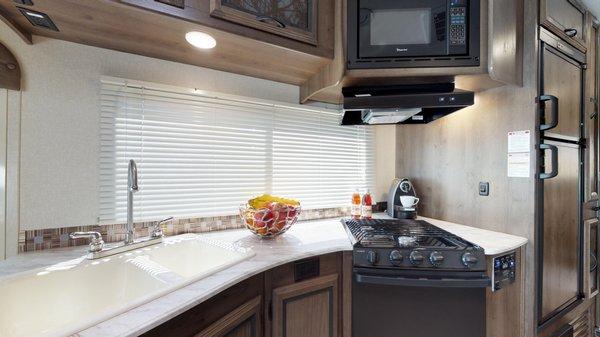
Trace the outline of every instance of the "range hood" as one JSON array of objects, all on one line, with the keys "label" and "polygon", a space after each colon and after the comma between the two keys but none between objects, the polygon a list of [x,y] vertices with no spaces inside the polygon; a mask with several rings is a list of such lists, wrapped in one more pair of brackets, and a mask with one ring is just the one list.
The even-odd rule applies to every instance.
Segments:
[{"label": "range hood", "polygon": [[461,109],[474,104],[474,93],[470,91],[455,89],[454,83],[428,84],[359,87],[345,87],[342,91],[344,98],[343,104],[344,112],[341,125],[369,125],[392,124],[425,124]]}]

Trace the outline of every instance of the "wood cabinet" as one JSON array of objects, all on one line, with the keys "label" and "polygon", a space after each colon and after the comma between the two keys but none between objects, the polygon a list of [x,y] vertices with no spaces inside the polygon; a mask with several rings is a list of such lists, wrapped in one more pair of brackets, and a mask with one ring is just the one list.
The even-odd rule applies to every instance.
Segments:
[{"label": "wood cabinet", "polygon": [[317,45],[318,0],[302,0],[286,1],[278,0],[274,1],[270,0],[255,0],[251,1],[237,0],[210,0],[210,5],[211,15],[236,23],[314,45]]},{"label": "wood cabinet", "polygon": [[342,253],[334,253],[292,263],[278,267],[266,273],[265,297],[267,298],[269,319],[265,324],[265,337],[337,337],[341,336],[342,312]]},{"label": "wood cabinet", "polygon": [[585,10],[580,4],[575,1],[569,0],[540,0],[540,21],[544,26],[582,51],[586,50],[584,25],[585,21]]},{"label": "wood cabinet", "polygon": [[[340,252],[288,263],[252,277],[229,288],[178,316],[143,334],[144,337],[318,337],[342,337],[342,292],[344,287],[350,287],[350,282],[341,282],[347,276],[342,273],[342,253]],[[349,293],[349,289],[344,290]]]},{"label": "wood cabinet", "polygon": [[263,298],[264,274],[259,274],[241,282],[227,289],[208,300],[142,335],[147,337],[263,337]]},{"label": "wood cabinet", "polygon": [[319,57],[326,58],[328,62],[333,58],[334,49],[333,23],[334,19],[334,0],[296,0],[292,1],[272,0],[185,0],[182,7],[167,4],[153,0],[114,0],[122,3],[183,20],[182,22],[201,24],[197,29],[212,28],[235,35],[220,41],[221,48],[234,43],[236,39],[243,37],[255,40],[255,48],[249,48],[244,52],[250,55],[258,52],[266,46],[256,42],[262,42]]},{"label": "wood cabinet", "polygon": [[258,296],[253,299],[243,304],[239,307],[227,314],[222,318],[215,322],[205,329],[194,336],[195,337],[258,337],[262,336],[261,322],[260,318],[261,316],[262,300],[262,296]]},{"label": "wood cabinet", "polygon": [[302,337],[306,336],[319,337],[333,337],[338,336],[338,325],[340,308],[338,299],[339,287],[339,274],[332,274],[274,289],[272,300],[272,337]]}]

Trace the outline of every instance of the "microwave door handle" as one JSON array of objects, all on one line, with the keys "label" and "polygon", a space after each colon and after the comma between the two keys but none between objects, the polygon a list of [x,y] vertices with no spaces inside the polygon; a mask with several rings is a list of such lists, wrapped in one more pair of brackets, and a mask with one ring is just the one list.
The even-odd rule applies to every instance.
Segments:
[{"label": "microwave door handle", "polygon": [[537,98],[537,102],[541,107],[546,101],[550,101],[551,103],[550,117],[551,119],[550,123],[540,124],[539,131],[545,131],[553,128],[558,125],[558,118],[559,112],[558,97],[551,95],[542,95]]},{"label": "microwave door handle", "polygon": [[543,180],[546,179],[550,179],[556,177],[558,174],[558,149],[556,146],[548,144],[541,144],[540,143],[539,148],[541,151],[550,150],[551,154],[551,159],[552,171],[547,173],[545,172],[540,172],[539,177],[539,178]]},{"label": "microwave door handle", "polygon": [[392,276],[381,276],[367,275],[356,273],[355,278],[357,283],[381,285],[413,287],[433,287],[440,288],[438,287],[451,288],[484,288],[490,286],[491,282],[489,277],[476,278],[472,279],[452,278],[431,279],[427,278],[412,278]]}]

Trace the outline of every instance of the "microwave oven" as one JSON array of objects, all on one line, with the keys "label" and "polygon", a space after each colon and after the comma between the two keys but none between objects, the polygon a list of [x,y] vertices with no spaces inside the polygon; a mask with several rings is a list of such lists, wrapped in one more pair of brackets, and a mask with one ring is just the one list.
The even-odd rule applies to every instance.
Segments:
[{"label": "microwave oven", "polygon": [[428,67],[459,67],[480,65],[480,0],[348,0],[347,12],[347,51],[348,69],[397,68]]}]

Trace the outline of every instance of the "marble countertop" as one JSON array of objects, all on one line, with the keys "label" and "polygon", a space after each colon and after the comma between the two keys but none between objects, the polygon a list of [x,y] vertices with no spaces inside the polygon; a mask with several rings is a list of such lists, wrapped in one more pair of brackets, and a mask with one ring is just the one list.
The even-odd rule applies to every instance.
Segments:
[{"label": "marble countertop", "polygon": [[[73,335],[81,337],[136,336],[151,329],[188,310],[240,281],[280,265],[303,258],[353,249],[339,218],[312,221],[300,222],[290,229],[285,235],[272,239],[264,240],[255,236],[245,229],[220,231],[200,234],[215,240],[232,243],[254,250],[256,256],[235,265],[105,321]],[[527,243],[525,238],[427,218],[420,218],[482,247],[487,255],[496,255],[511,251]],[[85,252],[85,247],[74,247],[19,255],[0,262],[0,277],[19,272],[48,266],[58,262],[81,257]],[[386,218],[380,214],[375,217]]]}]

